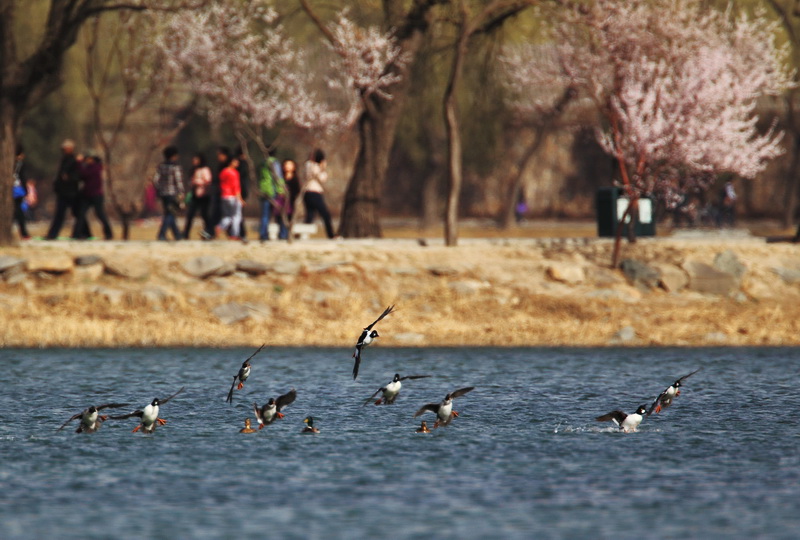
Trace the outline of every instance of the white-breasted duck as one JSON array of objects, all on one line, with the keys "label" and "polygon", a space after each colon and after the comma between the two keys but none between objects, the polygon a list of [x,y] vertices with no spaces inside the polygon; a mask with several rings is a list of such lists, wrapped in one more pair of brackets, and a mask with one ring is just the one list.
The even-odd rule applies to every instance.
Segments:
[{"label": "white-breasted duck", "polygon": [[680,395],[680,389],[684,380],[698,372],[701,368],[700,368],[688,374],[681,377],[668,387],[656,398],[647,411],[647,416],[650,416],[653,412],[658,413],[663,409],[667,408],[671,405],[674,398]]},{"label": "white-breasted duck", "polygon": [[132,417],[136,417],[140,418],[140,424],[132,431],[135,432],[141,430],[145,433],[153,433],[158,425],[165,425],[167,421],[159,417],[160,406],[164,405],[183,391],[185,387],[183,387],[174,394],[164,399],[156,398],[141,410],[137,410],[131,413],[124,415],[109,417],[112,419],[126,419]]},{"label": "white-breasted duck", "polygon": [[379,337],[377,330],[373,330],[373,327],[385,317],[394,311],[395,306],[391,305],[385,309],[381,315],[371,324],[364,328],[357,341],[353,355],[354,360],[353,373],[354,381],[357,377],[361,360],[361,353],[363,348],[371,344],[375,338]]},{"label": "white-breasted duck", "polygon": [[447,426],[453,418],[458,417],[458,412],[453,409],[453,400],[458,397],[462,396],[474,389],[474,387],[466,387],[447,394],[441,402],[437,403],[430,403],[423,406],[414,414],[415,418],[429,410],[437,415],[437,419],[433,427],[437,428],[441,425]]},{"label": "white-breasted duck", "polygon": [[59,431],[72,421],[80,418],[80,423],[75,433],[92,433],[96,432],[104,421],[109,417],[105,415],[99,415],[98,411],[108,408],[118,408],[130,405],[126,403],[110,403],[97,406],[92,405],[85,409],[81,412],[74,415],[60,426],[57,431]]},{"label": "white-breasted duck", "polygon": [[596,421],[603,422],[608,421],[612,421],[618,426],[620,430],[626,433],[632,432],[636,432],[643,419],[643,416],[647,410],[645,405],[640,405],[634,413],[628,414],[620,410],[615,410],[604,415],[596,417]]},{"label": "white-breasted duck", "polygon": [[263,343],[254,353],[243,362],[236,375],[233,376],[233,381],[225,402],[232,403],[233,392],[235,388],[239,390],[243,388],[245,382],[250,375],[251,371],[251,367],[250,360],[258,354],[265,346]]},{"label": "white-breasted duck", "polygon": [[429,375],[409,375],[401,377],[400,375],[396,373],[391,382],[384,387],[379,388],[373,395],[366,399],[364,405],[372,401],[372,399],[380,393],[382,393],[382,397],[375,401],[375,405],[385,404],[386,405],[394,404],[395,401],[402,387],[401,381],[432,377]]},{"label": "white-breasted duck", "polygon": [[265,426],[271,424],[276,419],[285,417],[281,412],[282,409],[295,401],[297,394],[295,389],[292,389],[285,394],[278,397],[277,399],[271,398],[263,407],[259,408],[255,402],[253,407],[259,426],[259,430]]}]

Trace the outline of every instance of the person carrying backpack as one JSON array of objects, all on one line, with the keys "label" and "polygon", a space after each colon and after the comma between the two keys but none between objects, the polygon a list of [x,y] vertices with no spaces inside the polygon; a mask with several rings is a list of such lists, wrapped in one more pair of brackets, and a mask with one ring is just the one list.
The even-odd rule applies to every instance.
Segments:
[{"label": "person carrying backpack", "polygon": [[[280,161],[273,156],[273,151],[269,150],[267,158],[259,169],[259,180],[258,187],[261,213],[259,233],[261,242],[269,240],[268,227],[271,215],[280,216],[286,201],[287,190]],[[288,239],[288,230],[283,220],[276,220],[280,226],[278,239]]]}]

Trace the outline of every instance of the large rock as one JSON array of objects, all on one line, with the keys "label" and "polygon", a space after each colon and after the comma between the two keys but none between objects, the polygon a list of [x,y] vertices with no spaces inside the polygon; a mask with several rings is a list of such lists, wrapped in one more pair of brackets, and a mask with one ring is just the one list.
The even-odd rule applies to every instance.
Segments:
[{"label": "large rock", "polygon": [[24,269],[27,263],[26,260],[11,256],[4,255],[0,255],[0,273],[6,273],[4,272],[20,269]]},{"label": "large rock", "polygon": [[247,319],[251,316],[250,309],[247,305],[245,305],[233,302],[220,305],[212,309],[212,313],[225,325],[230,325]]},{"label": "large rock", "polygon": [[90,266],[98,264],[103,264],[103,259],[97,255],[92,254],[88,255],[82,255],[75,257],[74,261],[76,266]]},{"label": "large rock", "polygon": [[280,261],[273,263],[270,267],[271,272],[278,274],[289,275],[297,275],[301,271],[302,267],[300,263],[293,261]]},{"label": "large rock", "polygon": [[259,276],[265,274],[268,270],[268,266],[262,263],[256,261],[248,260],[241,260],[236,262],[236,270],[247,274],[253,276]]},{"label": "large rock", "polygon": [[779,268],[773,268],[773,271],[786,283],[790,285],[800,283],[800,270],[795,269]]},{"label": "large rock", "polygon": [[230,265],[226,261],[219,257],[208,255],[197,257],[185,262],[182,266],[183,270],[188,274],[199,279],[204,279],[211,276],[216,276],[223,275],[226,270]]},{"label": "large rock", "polygon": [[667,263],[656,263],[652,266],[659,272],[659,285],[668,292],[678,292],[684,289],[688,285],[689,279],[685,271],[674,265]]},{"label": "large rock", "polygon": [[74,262],[72,258],[65,253],[45,252],[41,252],[28,259],[27,266],[29,272],[42,272],[50,274],[61,274],[72,271],[74,267]]},{"label": "large rock", "polygon": [[632,259],[625,259],[620,264],[620,268],[628,280],[631,285],[648,289],[653,289],[659,286],[660,274],[658,270],[643,262]]},{"label": "large rock", "polygon": [[149,273],[149,269],[144,261],[130,258],[131,259],[109,259],[104,262],[105,272],[110,275],[136,280],[146,278]]},{"label": "large rock", "polygon": [[739,289],[739,279],[733,274],[721,271],[707,264],[696,261],[686,261],[683,265],[683,269],[687,272],[689,279],[688,289],[705,294],[713,294],[727,296]]},{"label": "large rock", "polygon": [[731,274],[740,282],[747,269],[745,265],[740,261],[735,253],[729,249],[715,256],[713,267],[721,272]]},{"label": "large rock", "polygon": [[96,281],[104,274],[105,268],[101,261],[100,263],[85,265],[78,265],[75,267],[73,276],[76,281]]},{"label": "large rock", "polygon": [[583,267],[579,265],[561,262],[552,262],[545,269],[546,275],[552,280],[573,285],[575,285],[583,282],[585,278],[585,272]]}]

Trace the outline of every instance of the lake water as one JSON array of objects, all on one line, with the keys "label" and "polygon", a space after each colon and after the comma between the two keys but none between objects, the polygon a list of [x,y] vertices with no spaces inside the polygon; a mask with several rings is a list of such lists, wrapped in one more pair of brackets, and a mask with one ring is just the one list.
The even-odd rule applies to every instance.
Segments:
[{"label": "lake water", "polygon": [[[266,349],[253,360],[253,374],[229,406],[224,401],[233,375],[251,349],[67,350],[4,350],[0,383],[0,538],[615,538],[797,538],[800,530],[800,348],[640,349],[392,349],[374,346],[365,351],[358,380],[352,381],[349,349]],[[76,434],[77,421],[57,433],[60,423],[91,404],[128,401],[132,406],[111,414],[143,407],[155,397],[166,397],[184,385],[187,390],[163,407],[160,416],[169,421],[152,435],[132,433],[136,420],[108,420],[96,434]],[[671,408],[645,420],[638,433],[623,434],[593,418],[616,408],[631,411],[698,366]],[[430,434],[416,434],[415,409],[465,385],[476,389],[455,401],[461,416]],[[261,404],[295,386],[298,400],[284,411],[287,417],[252,435],[238,433],[255,400]],[[433,378],[406,381],[395,406],[362,406],[363,400],[395,374],[432,374]],[[320,435],[300,435],[304,416],[314,415]]]}]

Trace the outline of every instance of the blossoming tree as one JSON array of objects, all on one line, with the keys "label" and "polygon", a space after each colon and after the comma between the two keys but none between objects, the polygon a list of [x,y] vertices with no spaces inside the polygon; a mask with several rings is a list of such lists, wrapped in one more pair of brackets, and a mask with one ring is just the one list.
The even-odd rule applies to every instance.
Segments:
[{"label": "blossoming tree", "polygon": [[[621,185],[630,202],[622,221],[637,210],[637,200],[646,195],[660,199],[669,207],[674,207],[688,191],[705,189],[717,173],[728,172],[752,179],[765,168],[767,162],[782,153],[781,132],[758,132],[756,107],[759,97],[779,95],[791,86],[791,75],[786,67],[786,50],[775,43],[776,24],[763,17],[705,9],[698,0],[598,0],[589,4],[574,5],[554,31],[560,64],[559,77],[593,100],[606,125],[598,131],[598,141],[619,164]],[[553,72],[523,69],[529,61],[520,53],[507,69],[509,86],[519,95],[543,78],[552,80]],[[619,226],[612,264],[616,265],[621,230]]]}]

